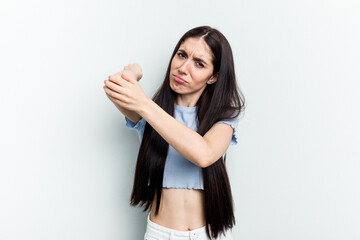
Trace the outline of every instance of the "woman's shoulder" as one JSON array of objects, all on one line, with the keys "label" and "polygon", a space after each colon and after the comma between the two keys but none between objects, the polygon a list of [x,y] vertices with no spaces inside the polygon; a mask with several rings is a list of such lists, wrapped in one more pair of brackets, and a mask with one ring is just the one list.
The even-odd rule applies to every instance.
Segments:
[{"label": "woman's shoulder", "polygon": [[236,133],[237,135],[237,130],[239,119],[239,115],[240,117],[239,111],[235,110],[233,111],[229,110],[223,119],[222,119],[218,121],[214,123],[216,124],[226,124],[233,128],[233,134],[231,142],[231,145],[234,145],[238,143],[237,138]]}]

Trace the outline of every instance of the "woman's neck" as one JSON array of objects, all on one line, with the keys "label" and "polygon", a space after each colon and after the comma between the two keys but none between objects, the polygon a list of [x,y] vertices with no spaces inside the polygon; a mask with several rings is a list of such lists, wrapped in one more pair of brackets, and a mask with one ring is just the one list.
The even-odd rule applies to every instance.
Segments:
[{"label": "woman's neck", "polygon": [[196,105],[197,101],[197,98],[196,100],[184,99],[178,96],[175,102],[176,105],[187,107],[194,107]]},{"label": "woman's neck", "polygon": [[203,91],[199,92],[196,92],[196,94],[178,94],[176,98],[175,103],[176,104],[180,106],[189,107],[195,107]]}]

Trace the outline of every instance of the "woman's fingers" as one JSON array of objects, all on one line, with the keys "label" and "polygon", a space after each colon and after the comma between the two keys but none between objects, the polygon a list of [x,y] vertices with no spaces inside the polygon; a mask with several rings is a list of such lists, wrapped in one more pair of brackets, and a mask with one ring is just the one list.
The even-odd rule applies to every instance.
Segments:
[{"label": "woman's fingers", "polygon": [[125,88],[120,85],[114,83],[114,82],[110,80],[106,80],[104,81],[105,85],[105,86],[114,91],[121,94],[125,94],[126,90],[125,92]]},{"label": "woman's fingers", "polygon": [[126,103],[128,102],[128,98],[124,95],[120,94],[119,93],[114,91],[106,86],[104,86],[104,89],[107,95],[112,101],[117,100],[121,102]]},{"label": "woman's fingers", "polygon": [[141,87],[138,82],[133,72],[129,70],[125,70],[118,73],[109,76],[109,79],[104,81],[105,84],[104,89],[106,93],[110,100],[119,105],[132,111],[138,111],[141,107],[144,102],[147,98]]},{"label": "woman's fingers", "polygon": [[109,77],[109,81],[110,80],[120,86],[125,87],[129,86],[130,82],[122,78],[122,72],[114,75],[110,75]]},{"label": "woman's fingers", "polygon": [[121,76],[121,78],[131,83],[135,84],[137,81],[137,80],[132,78],[127,74],[129,73],[122,73]]}]

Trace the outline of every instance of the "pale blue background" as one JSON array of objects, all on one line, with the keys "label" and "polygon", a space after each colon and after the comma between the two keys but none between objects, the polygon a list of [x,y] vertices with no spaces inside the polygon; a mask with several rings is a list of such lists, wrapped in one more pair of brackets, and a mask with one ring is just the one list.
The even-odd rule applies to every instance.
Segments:
[{"label": "pale blue background", "polygon": [[137,152],[139,145],[136,133],[126,129],[123,117],[106,97],[102,88],[104,79],[130,62],[139,62],[145,71],[141,84],[150,97],[162,81],[172,50],[180,36],[190,28],[201,25],[210,25],[222,31],[232,45],[239,84],[247,99],[247,109],[239,125],[239,145],[230,148],[227,162],[235,200],[237,225],[234,229],[234,239],[251,240],[277,240],[360,239],[360,150],[359,104],[360,54],[360,2],[353,0],[311,0],[185,1],[35,0],[31,1],[9,0],[0,2],[0,110],[0,240],[98,240],[141,239],[145,230],[145,214],[138,208],[129,207],[129,203]]}]

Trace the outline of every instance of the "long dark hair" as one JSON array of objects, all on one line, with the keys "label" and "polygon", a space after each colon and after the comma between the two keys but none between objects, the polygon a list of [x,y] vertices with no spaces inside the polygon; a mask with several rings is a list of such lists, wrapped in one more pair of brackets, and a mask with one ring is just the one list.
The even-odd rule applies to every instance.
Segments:
[{"label": "long dark hair", "polygon": [[[232,51],[227,39],[217,30],[207,26],[202,26],[190,30],[183,35],[177,44],[172,54],[163,83],[154,96],[153,100],[170,115],[174,116],[174,104],[176,99],[177,93],[170,88],[169,81],[171,62],[178,50],[180,46],[187,38],[194,37],[199,37],[203,38],[213,53],[213,60],[214,70],[213,74],[217,74],[217,82],[207,85],[197,103],[198,109],[197,116],[199,124],[197,131],[202,137],[217,121],[236,118],[244,108],[244,100],[243,96],[238,88],[236,81]],[[136,168],[133,189],[131,197],[131,206],[139,205],[143,207],[145,211],[151,208],[155,197],[156,197],[156,203],[155,214],[158,214],[160,203],[162,188],[164,167],[168,151],[169,145],[147,122],[139,151]],[[202,169],[203,174],[206,223],[206,231],[208,236],[216,238],[220,234],[233,227],[235,223],[233,208],[233,201],[228,177],[225,165],[225,159],[222,157],[210,166]]]}]

